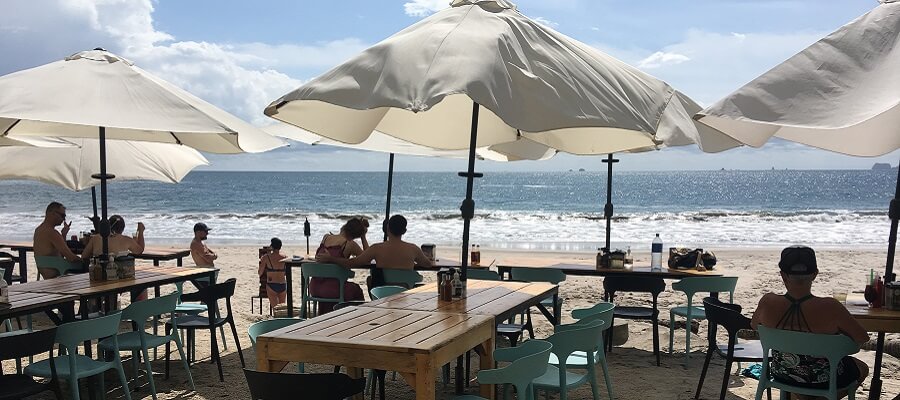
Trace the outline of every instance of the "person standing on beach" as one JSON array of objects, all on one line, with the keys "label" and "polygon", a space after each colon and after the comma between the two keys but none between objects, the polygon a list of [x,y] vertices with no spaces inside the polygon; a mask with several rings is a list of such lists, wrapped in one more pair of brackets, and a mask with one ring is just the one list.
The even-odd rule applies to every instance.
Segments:
[{"label": "person standing on beach", "polygon": [[[67,261],[74,264],[78,264],[82,261],[76,254],[69,249],[64,239],[69,232],[72,222],[66,223],[66,207],[58,202],[52,202],[46,207],[44,219],[34,231],[33,240],[33,253],[36,258],[43,257],[58,257],[60,262]],[[38,262],[38,270],[42,277],[46,279],[57,277],[59,273],[58,269],[48,268],[42,268]],[[60,232],[55,229],[58,225],[63,226]]]},{"label": "person standing on beach", "polygon": [[201,222],[194,225],[194,237],[190,245],[191,255],[197,267],[206,267],[210,268],[214,267],[214,262],[217,258],[217,254],[208,248],[203,241],[205,241],[208,237],[208,233],[210,230],[206,224]]},{"label": "person standing on beach", "polygon": [[[811,294],[811,286],[818,274],[816,258],[814,250],[805,246],[791,246],[782,251],[778,266],[787,292],[783,295],[768,293],[761,298],[751,320],[751,325],[755,330],[758,325],[779,329],[825,334],[844,334],[859,344],[866,343],[869,339],[867,332],[849,313],[845,306],[833,298],[817,297]],[[770,358],[770,370],[774,379],[792,385],[827,389],[830,377],[829,362],[824,358],[773,351]],[[844,387],[852,381],[862,382],[868,372],[868,367],[858,359],[848,356],[840,361],[837,371],[837,387]],[[840,391],[839,398],[847,395],[846,391]],[[803,400],[809,397],[798,397]]]}]

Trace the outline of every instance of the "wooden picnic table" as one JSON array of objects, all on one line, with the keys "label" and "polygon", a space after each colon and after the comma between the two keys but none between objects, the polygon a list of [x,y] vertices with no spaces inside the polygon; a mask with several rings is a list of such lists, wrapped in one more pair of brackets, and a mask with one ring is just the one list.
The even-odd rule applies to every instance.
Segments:
[{"label": "wooden picnic table", "polygon": [[507,258],[498,261],[498,271],[503,278],[511,279],[511,272],[513,268],[550,268],[562,270],[566,275],[581,276],[629,276],[656,277],[666,279],[679,279],[687,277],[704,276],[722,276],[723,274],[717,270],[705,271],[698,271],[694,269],[671,269],[665,266],[660,270],[654,271],[648,266],[638,265],[623,269],[603,268],[597,269],[594,263],[586,262],[565,262],[561,263],[551,260],[523,257]]},{"label": "wooden picnic table", "polygon": [[[863,327],[868,332],[874,332],[878,333],[876,348],[875,364],[872,377],[874,381],[880,381],[885,333],[900,333],[900,310],[889,310],[885,308],[870,308],[862,295],[854,293],[848,296],[845,306],[850,313]],[[880,398],[880,383],[878,386],[879,390],[874,390],[870,391],[869,399],[875,399]]]},{"label": "wooden picnic table", "polygon": [[[147,247],[142,254],[132,255],[137,259],[152,260],[154,266],[159,266],[161,261],[165,261],[176,260],[176,265],[180,267],[184,264],[182,259],[190,255],[190,249],[185,249],[165,248]],[[27,282],[27,253],[34,250],[33,242],[0,242],[0,248],[8,248],[18,253],[20,277],[23,283]],[[38,280],[40,280],[40,274],[38,273]]]},{"label": "wooden picnic table", "polygon": [[[74,319],[74,302],[79,298],[73,295],[50,293],[42,293],[23,291],[11,291],[9,294],[10,305],[0,307],[0,320],[19,317],[36,313],[45,312],[56,325],[60,324]],[[53,312],[54,309],[58,309],[62,318]]]},{"label": "wooden picnic table", "polygon": [[486,315],[491,316],[499,323],[523,312],[534,306],[539,306],[554,326],[559,323],[560,311],[555,309],[551,315],[542,307],[541,301],[549,297],[556,299],[558,295],[558,286],[550,283],[537,282],[533,283],[501,281],[488,281],[469,279],[467,283],[467,297],[446,302],[439,300],[437,283],[432,283],[360,305],[366,307],[414,311],[424,311],[469,314]]},{"label": "wooden picnic table", "polygon": [[[414,388],[418,400],[435,400],[436,370],[472,349],[478,348],[481,369],[494,368],[493,353],[495,343],[493,318],[485,315],[386,309],[374,307],[348,307],[259,336],[256,349],[258,371],[278,372],[289,362],[305,362],[347,366],[351,377],[362,377],[361,367],[399,372],[406,382]],[[482,397],[493,399],[493,385],[482,384],[479,391]]]}]

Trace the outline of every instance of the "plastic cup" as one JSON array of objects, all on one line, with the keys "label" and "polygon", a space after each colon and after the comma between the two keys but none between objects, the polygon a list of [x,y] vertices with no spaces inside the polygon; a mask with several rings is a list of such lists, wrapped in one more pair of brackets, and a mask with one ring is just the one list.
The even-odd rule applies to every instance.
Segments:
[{"label": "plastic cup", "polygon": [[843,289],[835,289],[833,292],[832,297],[836,300],[841,303],[846,303],[848,292],[847,294],[847,290]]}]

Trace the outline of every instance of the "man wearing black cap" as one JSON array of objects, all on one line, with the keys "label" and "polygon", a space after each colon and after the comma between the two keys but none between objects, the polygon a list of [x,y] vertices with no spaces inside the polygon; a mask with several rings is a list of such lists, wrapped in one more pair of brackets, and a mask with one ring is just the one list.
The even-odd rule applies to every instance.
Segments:
[{"label": "man wearing black cap", "polygon": [[[766,294],[761,298],[752,318],[751,324],[754,329],[759,325],[779,329],[826,334],[844,334],[860,344],[867,342],[869,338],[867,332],[850,314],[844,305],[830,297],[816,297],[811,294],[811,286],[818,274],[816,258],[814,249],[804,246],[791,246],[782,251],[779,266],[781,276],[787,292],[782,295],[771,293]],[[829,365],[826,359],[803,355],[796,355],[773,351],[770,360],[770,372],[775,379],[789,384],[817,388],[828,388]],[[855,380],[862,382],[868,372],[868,366],[853,357],[845,357],[838,368],[837,387],[843,387]]]},{"label": "man wearing black cap", "polygon": [[197,267],[214,267],[214,262],[217,258],[217,254],[208,248],[203,241],[207,239],[210,230],[206,224],[201,222],[194,225],[194,237],[190,245],[191,255]]}]

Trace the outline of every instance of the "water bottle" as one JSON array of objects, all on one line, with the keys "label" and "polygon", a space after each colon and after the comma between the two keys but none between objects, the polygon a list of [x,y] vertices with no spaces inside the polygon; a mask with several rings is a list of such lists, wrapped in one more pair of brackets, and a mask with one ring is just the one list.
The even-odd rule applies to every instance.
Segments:
[{"label": "water bottle", "polygon": [[662,252],[663,247],[663,243],[658,233],[654,239],[653,238],[651,249],[651,270],[661,270]]}]

